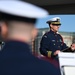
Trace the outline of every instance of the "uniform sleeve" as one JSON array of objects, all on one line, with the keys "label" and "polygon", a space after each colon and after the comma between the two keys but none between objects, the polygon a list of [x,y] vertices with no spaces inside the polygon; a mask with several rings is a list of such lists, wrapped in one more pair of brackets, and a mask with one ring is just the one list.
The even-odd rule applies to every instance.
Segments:
[{"label": "uniform sleeve", "polygon": [[64,43],[63,37],[59,34],[62,40],[62,49],[61,50],[67,49],[69,47],[65,44],[67,43]]},{"label": "uniform sleeve", "polygon": [[49,40],[48,36],[44,35],[42,38],[41,42],[40,43],[40,52],[42,55],[50,57],[52,53],[52,51],[49,51]]},{"label": "uniform sleeve", "polygon": [[67,43],[63,43],[62,50],[69,48],[66,44]]}]

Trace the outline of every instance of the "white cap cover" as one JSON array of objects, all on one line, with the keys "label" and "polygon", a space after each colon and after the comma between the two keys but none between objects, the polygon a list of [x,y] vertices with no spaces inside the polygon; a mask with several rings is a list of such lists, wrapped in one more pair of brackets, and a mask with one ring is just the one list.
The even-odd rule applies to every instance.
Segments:
[{"label": "white cap cover", "polygon": [[4,1],[5,0],[1,1],[0,2],[0,10],[1,12],[9,14],[23,17],[34,18],[42,18],[47,16],[48,14],[48,12],[44,9],[41,8],[29,3],[21,1],[13,0],[12,1],[8,0]]},{"label": "white cap cover", "polygon": [[55,17],[51,19],[46,22],[46,23],[50,24],[50,23],[54,25],[61,25],[60,21],[60,17]]},{"label": "white cap cover", "polygon": [[49,20],[51,21],[55,21],[59,20],[60,22],[60,17],[55,17]]}]

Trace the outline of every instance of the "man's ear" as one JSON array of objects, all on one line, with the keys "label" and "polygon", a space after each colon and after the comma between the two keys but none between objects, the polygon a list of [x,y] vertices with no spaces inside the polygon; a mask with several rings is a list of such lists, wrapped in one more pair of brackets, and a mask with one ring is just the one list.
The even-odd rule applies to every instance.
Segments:
[{"label": "man's ear", "polygon": [[7,26],[5,22],[2,22],[1,25],[1,34],[2,38],[4,38],[5,39],[7,35],[8,31],[8,30]]},{"label": "man's ear", "polygon": [[52,24],[49,26],[52,27]]},{"label": "man's ear", "polygon": [[38,33],[38,31],[35,27],[32,32],[32,39],[35,39]]}]

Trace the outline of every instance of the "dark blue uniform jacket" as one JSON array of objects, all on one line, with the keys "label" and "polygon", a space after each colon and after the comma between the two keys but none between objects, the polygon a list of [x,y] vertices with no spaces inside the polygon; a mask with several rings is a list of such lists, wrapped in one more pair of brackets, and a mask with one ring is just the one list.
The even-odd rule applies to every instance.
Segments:
[{"label": "dark blue uniform jacket", "polygon": [[36,57],[34,57],[30,51],[29,45],[25,43],[17,41],[9,41],[5,43],[5,45],[0,53],[0,75],[60,75],[60,70],[56,68],[55,69],[53,65],[43,60],[41,60]]},{"label": "dark blue uniform jacket", "polygon": [[54,33],[54,32],[50,30],[50,31],[44,34],[40,43],[40,50],[41,54],[45,55],[46,57],[48,55],[48,51],[52,51],[51,57],[52,55],[53,57],[53,53],[57,50],[62,50],[68,48],[64,42],[63,43],[63,39],[60,34],[56,33]]}]

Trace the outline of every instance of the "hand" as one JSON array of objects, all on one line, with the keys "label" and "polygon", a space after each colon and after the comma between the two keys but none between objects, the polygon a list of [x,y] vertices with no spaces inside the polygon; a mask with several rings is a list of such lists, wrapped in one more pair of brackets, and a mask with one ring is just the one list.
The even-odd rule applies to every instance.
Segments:
[{"label": "hand", "polygon": [[58,55],[58,54],[60,51],[61,50],[56,50],[54,53],[54,55]]},{"label": "hand", "polygon": [[74,51],[75,51],[75,44],[74,42],[71,46],[71,50]]}]

